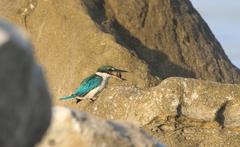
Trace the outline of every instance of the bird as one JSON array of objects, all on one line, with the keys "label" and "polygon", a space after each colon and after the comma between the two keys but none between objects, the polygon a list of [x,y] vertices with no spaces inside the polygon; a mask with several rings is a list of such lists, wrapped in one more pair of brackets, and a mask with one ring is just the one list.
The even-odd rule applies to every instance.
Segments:
[{"label": "bird", "polygon": [[126,70],[121,70],[109,65],[103,65],[98,68],[95,74],[93,74],[84,79],[80,84],[80,85],[71,95],[62,97],[61,96],[60,100],[66,100],[75,98],[76,100],[76,104],[83,100],[84,99],[89,99],[92,101],[94,101],[95,100],[97,95],[104,90],[105,87],[107,86],[109,78],[111,77],[116,78],[120,80],[127,80],[123,78],[122,79],[122,74],[120,73],[127,72]]}]

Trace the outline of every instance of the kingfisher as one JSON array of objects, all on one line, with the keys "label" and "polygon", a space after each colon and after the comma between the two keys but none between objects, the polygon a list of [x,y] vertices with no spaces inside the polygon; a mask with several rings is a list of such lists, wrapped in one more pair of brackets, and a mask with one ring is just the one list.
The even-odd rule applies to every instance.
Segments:
[{"label": "kingfisher", "polygon": [[91,75],[83,80],[80,84],[80,86],[69,96],[61,97],[60,100],[66,100],[75,98],[76,99],[76,103],[80,103],[79,102],[84,99],[89,99],[92,101],[94,101],[95,100],[97,95],[107,86],[109,78],[111,77],[116,78],[120,80],[127,80],[123,78],[122,77],[122,73],[127,71],[115,68],[115,67],[108,65],[103,65],[97,69],[96,73]]}]

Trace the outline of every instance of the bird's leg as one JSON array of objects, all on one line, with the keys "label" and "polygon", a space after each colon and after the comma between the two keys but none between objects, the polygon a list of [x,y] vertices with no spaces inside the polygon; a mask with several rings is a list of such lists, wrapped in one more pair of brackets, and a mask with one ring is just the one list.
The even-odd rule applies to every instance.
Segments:
[{"label": "bird's leg", "polygon": [[97,98],[97,96],[90,98],[91,102],[94,102]]}]

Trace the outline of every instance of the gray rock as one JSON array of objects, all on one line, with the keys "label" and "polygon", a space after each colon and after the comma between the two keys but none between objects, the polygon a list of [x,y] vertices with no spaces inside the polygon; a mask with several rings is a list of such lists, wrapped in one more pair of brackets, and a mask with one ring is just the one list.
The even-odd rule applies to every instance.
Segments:
[{"label": "gray rock", "polygon": [[0,147],[31,147],[35,145],[39,141],[40,141],[49,124],[50,120],[51,112],[51,103],[49,95],[43,76],[41,69],[35,62],[32,53],[32,45],[20,29],[4,21],[0,21],[0,88],[0,119],[1,117],[0,126]]},{"label": "gray rock", "polygon": [[80,112],[75,111],[65,107],[60,107],[58,106],[53,108],[53,119],[49,130],[47,135],[44,139],[37,147],[50,147],[54,146],[59,147],[74,147],[78,146],[87,147],[114,147],[112,146],[121,147],[164,147],[161,144],[151,137],[147,135],[144,131],[130,124],[131,123],[112,121],[105,121],[94,118],[86,113]]}]

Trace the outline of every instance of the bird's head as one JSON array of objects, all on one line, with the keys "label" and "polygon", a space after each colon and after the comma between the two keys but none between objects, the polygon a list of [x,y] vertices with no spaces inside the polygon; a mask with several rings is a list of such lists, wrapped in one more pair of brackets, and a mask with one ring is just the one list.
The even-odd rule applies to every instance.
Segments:
[{"label": "bird's head", "polygon": [[122,80],[127,80],[123,78],[122,79],[122,74],[123,72],[127,72],[127,71],[115,68],[115,67],[107,65],[102,65],[104,66],[99,67],[97,70],[98,73],[107,74],[108,76],[116,78]]}]

